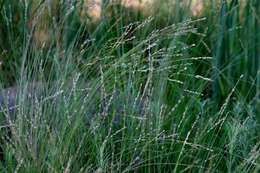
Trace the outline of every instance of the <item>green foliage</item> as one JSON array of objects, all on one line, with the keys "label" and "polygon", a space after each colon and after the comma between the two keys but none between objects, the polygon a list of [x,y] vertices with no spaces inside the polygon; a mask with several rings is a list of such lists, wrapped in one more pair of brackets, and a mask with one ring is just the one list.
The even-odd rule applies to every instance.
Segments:
[{"label": "green foliage", "polygon": [[[259,134],[260,97],[259,26],[259,9],[260,4],[258,0],[244,1],[235,0],[207,1],[201,17],[190,16],[190,3],[185,3],[166,1],[156,7],[150,18],[139,11],[107,3],[102,6],[103,12],[100,22],[91,22],[87,17],[83,23],[75,1],[60,1],[58,9],[53,13],[53,9],[45,13],[47,1],[39,1],[37,8],[33,8],[33,1],[0,1],[0,75],[1,87],[7,87],[15,84],[19,87],[18,92],[16,117],[9,125],[9,136],[3,138],[0,144],[3,150],[4,158],[0,165],[1,172],[179,172],[259,172],[260,167]],[[42,95],[39,99],[31,99],[23,87],[32,81],[42,81]],[[37,33],[43,33],[47,30],[47,38],[43,43],[37,39]],[[0,111],[1,121],[11,114],[5,111]],[[5,126],[0,126],[2,136],[7,133]]]}]

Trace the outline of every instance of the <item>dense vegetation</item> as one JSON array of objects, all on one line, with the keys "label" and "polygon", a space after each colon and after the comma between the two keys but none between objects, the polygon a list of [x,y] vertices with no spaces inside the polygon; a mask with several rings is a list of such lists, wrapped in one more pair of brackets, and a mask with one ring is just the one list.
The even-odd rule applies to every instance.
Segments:
[{"label": "dense vegetation", "polygon": [[[260,34],[260,0],[205,0],[199,14],[193,15],[191,8],[191,1],[167,0],[156,2],[150,10],[135,9],[103,1],[101,19],[93,20],[90,16],[80,13],[81,4],[75,0],[61,0],[54,6],[47,5],[49,1],[25,0],[0,0],[0,76],[1,88],[17,85],[20,89],[17,105],[16,118],[9,123],[9,138],[6,134],[6,126],[1,126],[3,158],[0,164],[1,172],[165,172],[260,172]],[[24,87],[34,81],[40,81],[43,96],[37,99],[30,99]],[[11,113],[3,110],[0,114],[2,120]]]}]

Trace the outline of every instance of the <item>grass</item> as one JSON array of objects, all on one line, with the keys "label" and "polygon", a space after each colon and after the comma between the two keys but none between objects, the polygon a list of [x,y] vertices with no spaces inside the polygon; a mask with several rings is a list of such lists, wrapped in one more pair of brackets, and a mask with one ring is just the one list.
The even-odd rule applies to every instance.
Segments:
[{"label": "grass", "polygon": [[[259,91],[260,87],[259,64],[259,4],[257,0],[247,1],[230,0],[214,1],[206,1],[201,16],[191,16],[189,4],[173,3],[166,1],[156,7],[150,17],[144,15],[140,12],[117,5],[104,4],[103,8],[102,19],[96,23],[86,19],[83,24],[76,7],[61,0],[57,16],[42,18],[45,2],[39,4],[35,12],[36,16],[32,20],[31,13],[32,8],[29,1],[0,1],[0,51],[1,71],[0,75],[1,87],[5,88],[15,84],[20,86],[16,115],[9,128],[9,137],[5,135],[7,129],[1,127],[2,140],[1,145],[5,157],[0,164],[1,172],[164,172],[259,172],[260,167],[259,136],[260,106]],[[42,95],[39,99],[29,99],[24,86],[33,81],[40,81],[44,83],[39,89]],[[35,34],[45,30],[46,25],[50,34],[43,43]],[[8,112],[1,111],[1,119],[10,116]]]}]

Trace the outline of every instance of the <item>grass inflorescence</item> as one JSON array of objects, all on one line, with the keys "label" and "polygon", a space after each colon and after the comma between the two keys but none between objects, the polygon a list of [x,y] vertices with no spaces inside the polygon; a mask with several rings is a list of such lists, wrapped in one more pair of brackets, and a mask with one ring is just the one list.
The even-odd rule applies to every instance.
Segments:
[{"label": "grass inflorescence", "polygon": [[[244,1],[234,0],[209,1],[197,0],[153,2],[147,6],[143,5],[137,8],[133,5],[111,1],[104,1],[94,8],[100,8],[101,13],[94,16],[82,10],[89,10],[88,1],[39,1],[35,0],[13,1],[0,0],[0,78],[2,91],[0,96],[4,95],[5,88],[16,85],[13,109],[10,112],[8,99],[3,101],[0,109],[1,156],[0,168],[1,172],[153,172],[259,172],[260,166],[259,159],[260,155],[259,146],[260,83],[259,40],[259,0]],[[37,89],[31,91],[31,84]]]}]

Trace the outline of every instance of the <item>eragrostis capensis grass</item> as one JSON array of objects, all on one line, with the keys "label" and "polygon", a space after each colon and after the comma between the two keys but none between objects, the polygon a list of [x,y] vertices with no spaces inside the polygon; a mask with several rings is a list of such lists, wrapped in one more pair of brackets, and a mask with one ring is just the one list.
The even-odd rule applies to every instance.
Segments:
[{"label": "eragrostis capensis grass", "polygon": [[[114,127],[118,126],[122,120],[121,116],[127,111],[126,98],[119,90],[114,90],[110,93],[103,93],[101,87],[97,87],[96,92],[94,88],[89,88],[89,85],[85,83],[77,87],[75,81],[71,81],[65,84],[64,83],[58,84],[58,82],[54,82],[53,84],[58,86],[58,88],[49,86],[45,83],[41,82],[32,82],[25,85],[9,87],[1,90],[0,95],[0,108],[1,120],[0,124],[2,136],[0,145],[0,159],[4,160],[2,149],[2,145],[5,143],[12,143],[13,138],[19,138],[18,134],[20,122],[27,126],[29,122],[29,126],[46,126],[42,123],[46,123],[48,118],[56,118],[52,117],[46,117],[44,109],[51,109],[53,114],[53,115],[58,114],[59,108],[66,109],[72,109],[65,106],[67,104],[67,106],[76,105],[77,109],[80,108],[78,114],[81,115],[87,127],[92,127],[92,122],[98,119],[102,120],[107,118],[108,114],[113,114],[111,121]],[[138,98],[131,98],[128,94],[127,101],[129,105],[132,113],[140,115],[144,113],[144,110],[139,108],[144,107],[139,100]],[[39,124],[34,124],[37,118],[40,121]]]}]

